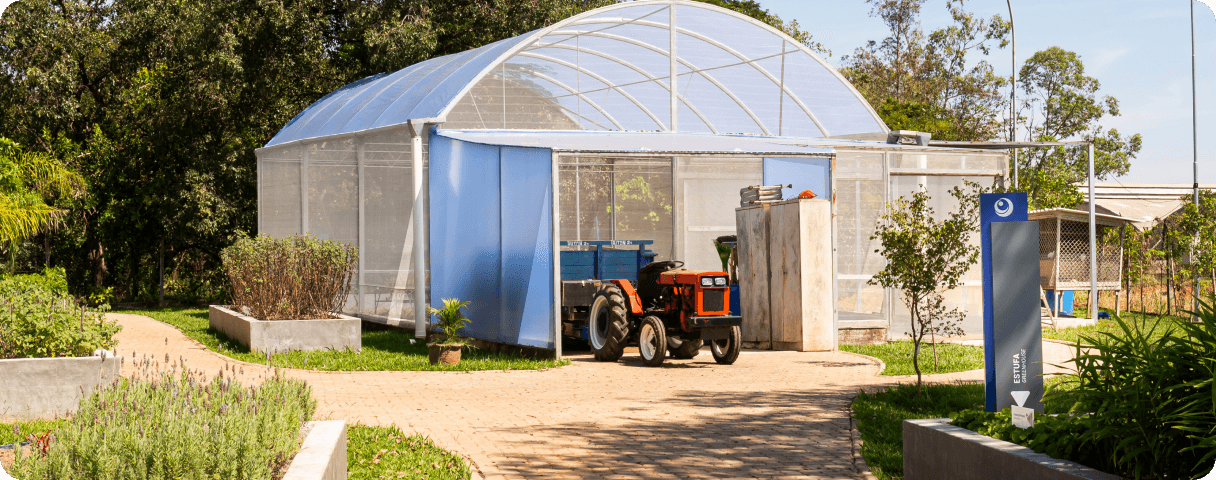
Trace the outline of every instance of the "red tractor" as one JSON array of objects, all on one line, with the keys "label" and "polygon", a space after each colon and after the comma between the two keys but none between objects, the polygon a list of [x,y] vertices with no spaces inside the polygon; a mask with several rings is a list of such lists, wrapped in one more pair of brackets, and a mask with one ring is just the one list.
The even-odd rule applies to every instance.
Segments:
[{"label": "red tractor", "polygon": [[589,339],[596,358],[601,361],[617,361],[628,344],[636,343],[645,366],[660,366],[668,354],[679,359],[691,359],[697,355],[706,341],[710,343],[712,355],[717,363],[730,365],[735,362],[741,350],[741,317],[729,313],[730,296],[728,274],[720,271],[695,271],[683,269],[681,261],[661,261],[647,264],[636,270],[637,286],[629,279],[595,279],[563,281],[563,320],[565,333]]}]

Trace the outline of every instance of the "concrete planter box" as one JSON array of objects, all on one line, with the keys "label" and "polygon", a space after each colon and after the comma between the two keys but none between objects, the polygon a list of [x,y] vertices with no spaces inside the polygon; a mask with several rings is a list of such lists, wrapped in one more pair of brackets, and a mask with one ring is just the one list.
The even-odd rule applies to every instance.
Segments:
[{"label": "concrete planter box", "polygon": [[225,307],[212,305],[209,309],[209,323],[210,327],[249,347],[252,352],[284,352],[294,350],[310,351],[331,349],[342,350],[349,348],[354,351],[361,351],[361,322],[359,318],[338,314],[340,318],[334,319],[278,320],[265,321],[243,315]]},{"label": "concrete planter box", "polygon": [[948,424],[949,418],[904,420],[902,430],[904,479],[909,480],[942,479],[979,480],[1052,480],[1075,479],[1116,480],[1122,477],[1101,472],[1069,461],[1056,459],[1019,445],[982,435],[966,429]]},{"label": "concrete planter box", "polygon": [[26,419],[51,418],[68,415],[77,411],[81,398],[92,393],[97,386],[118,378],[121,370],[121,358],[93,356],[95,357],[33,358],[0,360],[0,419]]},{"label": "concrete planter box", "polygon": [[337,421],[320,421],[306,422],[304,429],[308,431],[299,451],[292,460],[282,480],[347,480],[346,421]]}]

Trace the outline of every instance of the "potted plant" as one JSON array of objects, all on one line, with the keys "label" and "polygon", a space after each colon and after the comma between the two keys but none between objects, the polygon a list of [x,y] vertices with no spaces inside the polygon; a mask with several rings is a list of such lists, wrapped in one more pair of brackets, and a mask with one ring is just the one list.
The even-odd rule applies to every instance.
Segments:
[{"label": "potted plant", "polygon": [[443,331],[440,343],[428,343],[430,364],[454,365],[460,362],[462,348],[469,344],[469,340],[457,334],[458,330],[470,322],[461,312],[461,308],[468,306],[472,302],[468,301],[461,302],[455,298],[445,298],[443,308],[439,309],[428,307],[429,312],[437,316],[439,321],[435,324]]}]

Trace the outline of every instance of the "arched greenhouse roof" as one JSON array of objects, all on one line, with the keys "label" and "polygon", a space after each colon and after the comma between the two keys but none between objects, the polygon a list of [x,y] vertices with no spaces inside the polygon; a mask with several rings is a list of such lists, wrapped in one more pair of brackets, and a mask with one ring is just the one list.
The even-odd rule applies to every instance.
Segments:
[{"label": "arched greenhouse roof", "polygon": [[443,128],[632,131],[669,131],[703,133],[735,133],[816,138],[820,137],[885,138],[887,127],[860,94],[824,60],[782,32],[742,14],[704,3],[681,0],[653,0],[622,3],[593,10],[532,32],[461,53],[427,60],[390,74],[377,75],[351,83],[322,98],[297,115],[266,146],[306,139],[332,136],[406,123],[412,119],[443,118]]}]

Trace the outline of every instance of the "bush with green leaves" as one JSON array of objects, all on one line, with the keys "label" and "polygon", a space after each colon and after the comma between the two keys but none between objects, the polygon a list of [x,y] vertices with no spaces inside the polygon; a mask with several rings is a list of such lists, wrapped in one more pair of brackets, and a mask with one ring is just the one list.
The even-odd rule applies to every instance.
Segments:
[{"label": "bush with green leaves", "polygon": [[33,275],[11,276],[0,278],[0,359],[90,356],[96,349],[112,349],[116,343],[113,337],[122,328],[114,322],[105,320],[104,313],[109,306],[91,309],[80,305],[51,275],[38,276]]},{"label": "bush with green leaves", "polygon": [[1106,445],[1093,442],[1092,433],[1097,426],[1097,420],[1092,415],[1036,415],[1034,427],[1025,430],[1012,424],[1011,410],[1007,408],[999,412],[991,412],[975,409],[952,413],[950,423],[987,436],[1017,444],[1058,459],[1066,459],[1097,470],[1108,472],[1118,470],[1102,449]]},{"label": "bush with green leaves", "polygon": [[[42,287],[55,294],[64,295],[68,294],[68,287],[65,270],[61,267],[52,267],[45,269],[42,273],[29,274],[7,275],[0,277],[0,291],[10,288],[18,288],[18,286],[37,286]],[[9,284],[13,284],[10,286],[5,286]]]},{"label": "bush with green leaves", "polygon": [[1216,455],[1216,360],[1216,313],[1209,298],[1197,313],[1198,322],[1170,317],[1143,325],[1113,316],[1117,330],[1079,335],[1079,343],[1088,345],[1089,353],[1081,351],[1079,344],[1073,361],[1078,372],[1044,394],[1046,411],[1062,413],[1057,417],[1037,417],[1034,428],[1019,432],[1010,424],[1009,413],[963,412],[952,416],[954,424],[1022,445],[1057,458],[1065,459],[1128,478],[1190,478],[1207,474]]},{"label": "bush with green leaves", "polygon": [[297,235],[276,239],[264,234],[253,238],[242,238],[221,252],[225,272],[231,284],[232,305],[239,307],[247,307],[251,316],[264,320],[334,318],[333,313],[340,310],[346,299],[357,264],[357,249],[351,245],[331,240],[322,241],[310,235]]},{"label": "bush with green leaves", "polygon": [[224,372],[210,378],[198,371],[156,364],[145,356],[137,368],[136,377],[120,379],[99,389],[81,402],[79,411],[69,423],[57,429],[48,450],[16,458],[11,474],[24,480],[48,480],[221,479],[231,480],[280,478],[298,449],[302,424],[312,418],[316,406],[309,387],[302,381],[275,375],[255,387],[244,387]]}]

